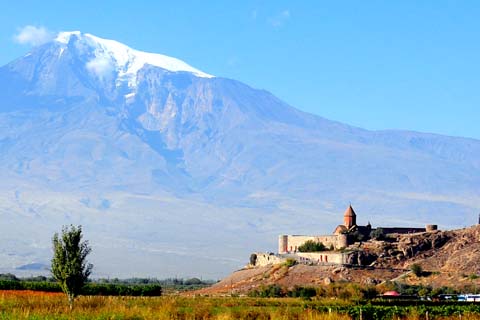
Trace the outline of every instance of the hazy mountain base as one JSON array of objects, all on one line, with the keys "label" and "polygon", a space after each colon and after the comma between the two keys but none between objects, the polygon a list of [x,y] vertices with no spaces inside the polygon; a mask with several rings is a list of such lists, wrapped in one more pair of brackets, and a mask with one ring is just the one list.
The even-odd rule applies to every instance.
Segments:
[{"label": "hazy mountain base", "polygon": [[199,202],[177,199],[164,195],[136,195],[121,193],[104,195],[111,204],[109,208],[92,208],[92,203],[96,201],[101,204],[107,202],[105,198],[94,198],[66,193],[53,193],[34,191],[27,191],[9,199],[3,199],[0,211],[3,231],[0,236],[2,244],[0,255],[5,267],[4,271],[35,261],[47,263],[51,253],[51,238],[54,232],[58,232],[62,224],[70,223],[84,225],[85,238],[89,240],[93,250],[90,259],[95,265],[95,276],[117,276],[121,277],[136,276],[181,276],[187,274],[214,278],[244,263],[240,258],[247,255],[246,248],[255,246],[262,236],[256,236],[258,229],[247,239],[241,239],[241,230],[257,228],[253,225],[246,226],[242,218],[250,215],[250,221],[255,221],[257,212],[250,209],[242,209],[240,215],[237,209],[223,209]]},{"label": "hazy mountain base", "polygon": [[[246,264],[250,252],[262,248],[275,252],[277,244],[277,235],[292,230],[303,230],[307,233],[330,233],[329,226],[334,226],[339,220],[338,213],[297,206],[293,201],[284,200],[281,207],[275,210],[243,207],[224,207],[192,199],[180,199],[166,193],[150,194],[134,194],[119,192],[91,195],[86,193],[54,192],[39,188],[2,192],[0,212],[1,243],[0,258],[3,262],[2,271],[23,274],[46,273],[41,270],[13,270],[23,265],[38,262],[48,265],[51,254],[51,238],[54,232],[58,232],[62,224],[80,224],[84,226],[85,236],[91,243],[93,250],[91,260],[95,265],[95,276],[115,277],[150,276],[181,276],[186,275],[213,278],[217,278]],[[372,221],[382,221],[386,224],[401,224],[404,220],[384,220],[379,216]]]}]

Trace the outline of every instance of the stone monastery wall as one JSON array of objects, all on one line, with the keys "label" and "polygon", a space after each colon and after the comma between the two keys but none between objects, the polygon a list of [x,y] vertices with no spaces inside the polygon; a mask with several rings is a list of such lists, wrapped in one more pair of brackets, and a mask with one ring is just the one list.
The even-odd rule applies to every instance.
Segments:
[{"label": "stone monastery wall", "polygon": [[326,235],[314,236],[292,235],[280,235],[279,238],[278,253],[282,254],[289,253],[295,253],[298,251],[298,247],[305,243],[306,241],[311,240],[317,242],[322,242],[328,249],[331,245],[336,249],[344,248],[348,246],[347,235],[341,234],[339,235]]},{"label": "stone monastery wall", "polygon": [[275,255],[270,253],[256,253],[257,259],[255,265],[256,267],[262,266],[278,264],[285,262],[287,259],[291,259],[295,260],[299,263],[313,265],[322,265],[343,264],[347,263],[348,253],[332,252],[325,251],[323,252],[318,252],[304,253],[298,252],[294,254],[279,254]]}]

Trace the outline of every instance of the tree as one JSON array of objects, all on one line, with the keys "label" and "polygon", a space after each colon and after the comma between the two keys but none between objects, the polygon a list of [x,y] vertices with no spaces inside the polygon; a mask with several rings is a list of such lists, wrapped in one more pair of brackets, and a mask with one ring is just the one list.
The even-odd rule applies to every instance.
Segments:
[{"label": "tree", "polygon": [[386,237],[385,236],[384,232],[382,228],[378,228],[376,229],[371,231],[370,236],[370,238],[377,240],[382,240]]},{"label": "tree", "polygon": [[298,247],[298,251],[301,252],[310,252],[327,251],[327,249],[324,245],[323,243],[314,241],[312,240],[307,240],[307,241]]},{"label": "tree", "polygon": [[51,266],[51,271],[55,279],[59,282],[63,291],[67,296],[71,310],[73,307],[74,298],[79,294],[82,288],[87,281],[93,267],[92,264],[87,263],[86,257],[91,251],[87,241],[82,241],[82,231],[81,226],[76,227],[71,224],[70,228],[63,226],[61,235],[55,232],[53,239],[53,256]]},{"label": "tree", "polygon": [[423,275],[423,271],[422,267],[418,264],[415,263],[410,266],[410,269],[414,275],[415,274],[418,278],[419,277]]},{"label": "tree", "polygon": [[184,285],[199,285],[203,284],[202,280],[197,278],[192,278],[188,279],[184,281]]},{"label": "tree", "polygon": [[352,236],[355,242],[361,242],[365,240],[365,235],[360,232],[357,230],[352,233]]}]

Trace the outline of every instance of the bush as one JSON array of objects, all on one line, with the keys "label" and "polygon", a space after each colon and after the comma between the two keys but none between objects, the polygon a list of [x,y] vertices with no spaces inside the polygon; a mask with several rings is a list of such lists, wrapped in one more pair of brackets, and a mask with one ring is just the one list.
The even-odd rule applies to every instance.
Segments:
[{"label": "bush", "polygon": [[297,264],[297,261],[294,259],[290,258],[286,260],[284,264],[285,266],[290,267],[291,267]]},{"label": "bush", "polygon": [[286,294],[285,290],[284,290],[279,286],[275,284],[274,285],[264,286],[263,285],[260,289],[249,292],[249,296],[254,297],[261,297],[265,298],[270,297],[284,297]]},{"label": "bush", "polygon": [[418,264],[415,263],[410,266],[410,271],[411,269],[412,273],[418,277],[421,277],[423,273],[423,271],[422,267]]},{"label": "bush", "polygon": [[362,298],[365,299],[369,300],[374,298],[377,297],[378,293],[378,291],[376,287],[374,286],[367,286],[360,289]]},{"label": "bush", "polygon": [[313,287],[308,287],[296,286],[286,294],[290,297],[310,298],[313,297],[317,295],[317,292],[315,288]]},{"label": "bush", "polygon": [[301,252],[310,252],[327,251],[327,249],[324,245],[324,244],[320,242],[316,242],[312,240],[309,240],[307,241],[298,247],[298,251]]},{"label": "bush", "polygon": [[360,286],[356,284],[352,283],[332,283],[327,287],[326,296],[338,298],[344,300],[352,300],[357,301],[361,300],[364,294],[363,294]]},{"label": "bush", "polygon": [[472,274],[467,277],[471,280],[479,279],[478,278],[480,277],[476,274]]}]

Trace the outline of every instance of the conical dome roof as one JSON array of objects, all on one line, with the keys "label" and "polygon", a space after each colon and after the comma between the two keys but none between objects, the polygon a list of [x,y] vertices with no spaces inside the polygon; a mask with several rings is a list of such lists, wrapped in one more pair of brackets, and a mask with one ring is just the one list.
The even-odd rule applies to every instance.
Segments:
[{"label": "conical dome roof", "polygon": [[355,217],[356,215],[356,214],[351,205],[349,205],[349,206],[344,213],[344,217]]}]

